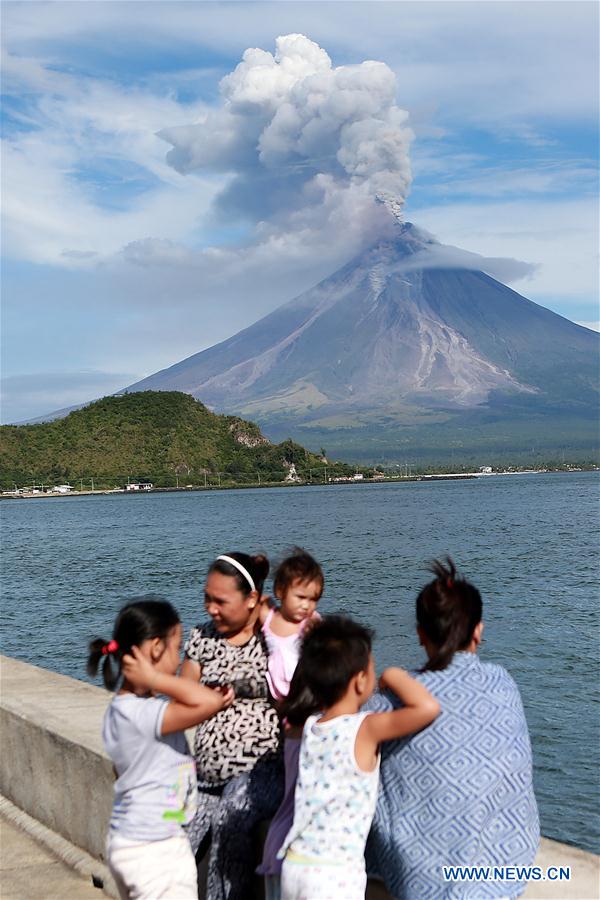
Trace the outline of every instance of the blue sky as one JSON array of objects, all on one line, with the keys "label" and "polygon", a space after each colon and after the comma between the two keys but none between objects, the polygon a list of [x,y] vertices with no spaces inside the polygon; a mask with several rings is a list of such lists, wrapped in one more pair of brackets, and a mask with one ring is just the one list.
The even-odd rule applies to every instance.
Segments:
[{"label": "blue sky", "polygon": [[[230,336],[336,269],[369,241],[379,220],[372,201],[376,190],[401,196],[404,216],[445,242],[494,259],[525,262],[512,288],[570,319],[597,327],[598,118],[598,5],[593,2],[541,0],[513,2],[213,2],[7,2],[3,4],[3,212],[2,243],[3,389],[2,422],[17,421],[106,394]],[[357,159],[356,142],[336,145],[331,131],[314,131],[310,147],[292,141],[289,120],[300,113],[281,86],[285,68],[259,53],[247,55],[244,71],[236,69],[249,47],[275,54],[278,35],[304,34],[289,60],[296,80],[311,76],[311,103],[327,83],[331,115],[354,116],[340,100],[349,80],[361,111],[360,133],[386,122],[395,143],[383,163],[376,140],[370,157]],[[259,90],[261,104],[248,109],[248,91]],[[227,111],[233,102],[241,112],[234,127]]]}]

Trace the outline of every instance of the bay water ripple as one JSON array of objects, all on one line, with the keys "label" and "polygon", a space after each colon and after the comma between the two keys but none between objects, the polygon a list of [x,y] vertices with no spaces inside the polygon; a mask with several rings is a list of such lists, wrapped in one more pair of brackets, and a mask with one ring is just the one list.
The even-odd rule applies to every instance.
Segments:
[{"label": "bay water ripple", "polygon": [[343,611],[374,628],[377,665],[419,666],[424,660],[416,638],[414,601],[419,588],[429,579],[425,566],[432,558],[450,553],[464,574],[476,584],[483,595],[485,630],[481,658],[503,664],[515,678],[523,697],[533,742],[536,788],[544,835],[596,852],[600,852],[599,789],[600,751],[598,626],[598,498],[600,482],[597,473],[549,473],[459,481],[334,485],[253,490],[74,497],[3,502],[2,653],[84,680],[87,643],[94,636],[109,638],[115,614],[126,599],[147,594],[166,596],[179,610],[186,629],[204,619],[201,588],[207,567],[217,554],[233,550],[264,551],[274,561],[297,543],[318,557],[327,576],[320,612]]}]

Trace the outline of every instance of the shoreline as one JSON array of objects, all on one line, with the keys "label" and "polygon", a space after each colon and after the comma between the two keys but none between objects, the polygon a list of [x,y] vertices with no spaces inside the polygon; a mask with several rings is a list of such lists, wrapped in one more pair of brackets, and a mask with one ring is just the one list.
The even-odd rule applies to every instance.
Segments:
[{"label": "shoreline", "polygon": [[26,492],[22,490],[14,491],[5,491],[0,494],[0,500],[18,500],[118,495],[136,496],[161,493],[185,493],[240,490],[261,490],[269,488],[292,488],[325,486],[338,487],[358,486],[368,484],[376,484],[456,481],[482,479],[511,476],[551,474],[578,474],[582,472],[600,472],[598,467],[564,469],[521,469],[513,471],[450,473],[436,473],[420,475],[379,477],[371,478],[366,477],[360,480],[337,480],[333,478],[327,481],[293,481],[222,485],[203,485],[162,487],[133,491],[128,491],[124,488],[85,490],[73,490],[68,492],[46,491]]}]

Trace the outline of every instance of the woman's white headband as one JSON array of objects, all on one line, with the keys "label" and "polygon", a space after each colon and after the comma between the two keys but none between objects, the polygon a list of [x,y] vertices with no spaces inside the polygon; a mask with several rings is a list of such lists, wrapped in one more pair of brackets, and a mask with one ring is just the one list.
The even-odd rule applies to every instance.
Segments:
[{"label": "woman's white headband", "polygon": [[221,560],[228,563],[234,567],[242,574],[249,584],[252,591],[255,591],[256,589],[254,581],[249,573],[243,565],[233,558],[229,556],[225,555],[221,555],[217,557],[217,561]]}]

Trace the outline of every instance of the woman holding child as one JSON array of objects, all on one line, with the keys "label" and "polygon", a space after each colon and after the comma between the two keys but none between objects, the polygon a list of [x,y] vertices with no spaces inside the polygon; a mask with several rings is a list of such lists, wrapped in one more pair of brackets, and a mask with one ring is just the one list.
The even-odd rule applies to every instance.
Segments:
[{"label": "woman holding child", "polygon": [[[405,900],[437,900],[455,898],[515,897],[525,886],[513,881],[445,881],[443,866],[528,866],[533,863],[539,842],[539,822],[532,782],[532,760],[528,730],[518,689],[509,674],[501,666],[481,662],[476,654],[483,631],[481,595],[473,585],[457,576],[452,560],[431,565],[436,578],[422,589],[416,601],[417,633],[429,659],[417,678],[439,702],[442,715],[426,729],[408,739],[383,745],[379,797],[367,848],[368,873],[380,875],[393,896]],[[370,708],[379,711],[397,709],[400,700],[387,690],[371,701]]]},{"label": "woman holding child", "polygon": [[208,570],[203,599],[211,621],[192,630],[186,644],[181,676],[211,687],[233,686],[235,696],[234,703],[197,727],[194,748],[198,779],[198,812],[188,831],[194,852],[210,840],[207,891],[208,900],[246,900],[250,893],[255,863],[252,831],[257,823],[272,816],[280,802],[283,790],[283,771],[279,717],[268,693],[267,673],[268,655],[259,620],[260,600],[269,565],[266,557],[235,552],[217,557]]}]

